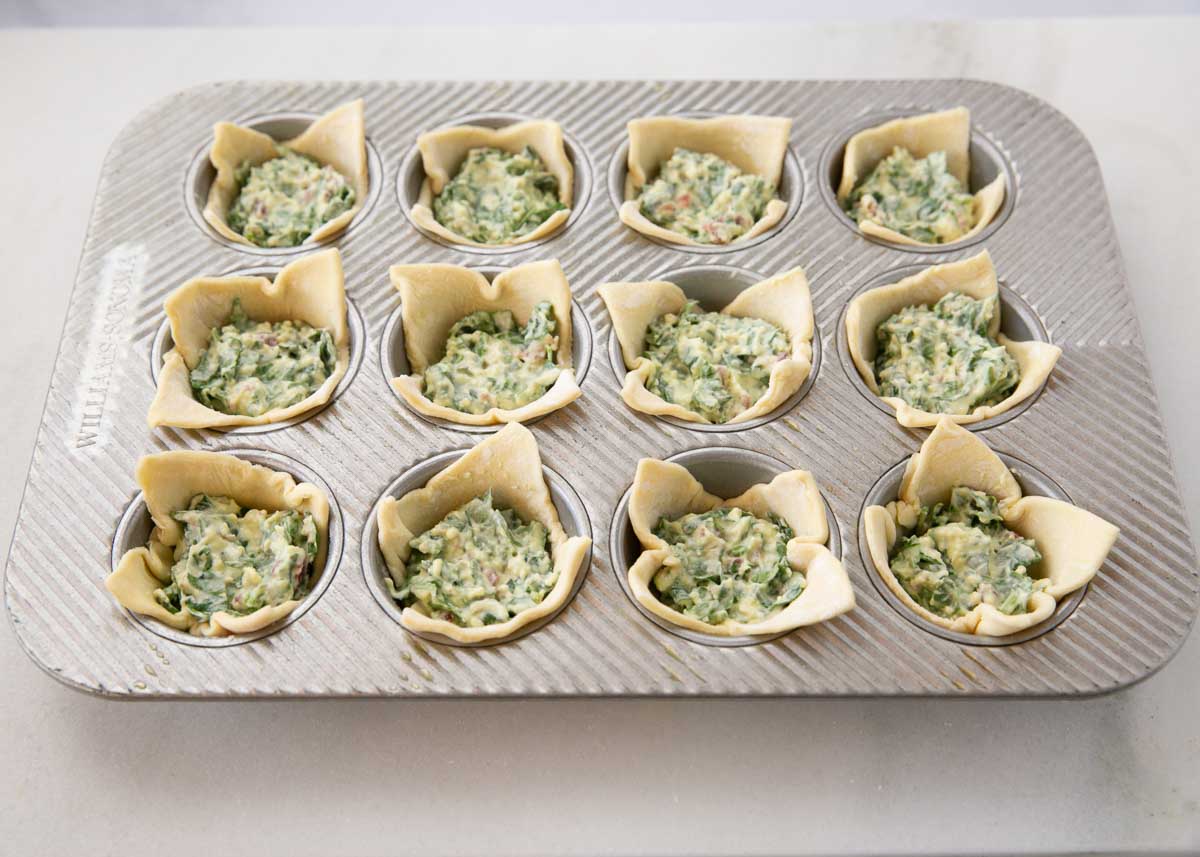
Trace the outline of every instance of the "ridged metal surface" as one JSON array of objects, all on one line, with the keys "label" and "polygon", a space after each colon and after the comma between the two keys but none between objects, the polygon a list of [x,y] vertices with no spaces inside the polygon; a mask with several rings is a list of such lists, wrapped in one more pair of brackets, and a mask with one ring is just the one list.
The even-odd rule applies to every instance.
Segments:
[{"label": "ridged metal surface", "polygon": [[[459,83],[228,83],[187,90],[148,109],[120,134],[105,164],[7,569],[6,600],[20,640],[37,663],[71,686],[120,697],[396,695],[1070,695],[1115,689],[1153,673],[1181,645],[1200,601],[1196,563],[1099,172],[1089,143],[1059,112],[1020,91],[982,82]],[[665,268],[712,262],[772,274],[798,264],[808,272],[826,360],[808,397],[784,417],[744,433],[702,434],[633,413],[621,403],[611,371],[593,365],[578,402],[533,426],[545,463],[569,479],[588,507],[595,538],[592,570],[575,600],[549,626],[508,645],[474,649],[442,647],[408,636],[370,597],[357,560],[366,514],[387,484],[420,459],[479,439],[421,421],[391,395],[377,364],[381,329],[396,300],[386,274],[391,263],[507,264],[558,257],[602,344],[610,325],[595,288],[604,281],[641,278]],[[924,632],[897,614],[872,587],[855,546],[859,504],[880,474],[916,449],[923,435],[900,428],[855,391],[839,364],[835,325],[848,294],[880,271],[965,257],[979,248],[919,255],[865,241],[849,231],[819,199],[817,165],[828,141],[861,116],[897,108],[939,108],[961,103],[1010,160],[1017,176],[1013,214],[985,243],[1007,283],[1034,306],[1065,353],[1040,400],[1021,416],[982,435],[997,449],[1015,453],[1057,480],[1077,502],[1121,526],[1122,535],[1078,609],[1060,627],[1026,644],[990,648],[959,645]],[[299,425],[257,436],[146,428],[144,417],[153,392],[146,368],[166,294],[190,277],[261,265],[261,258],[214,242],[186,212],[185,174],[216,121],[289,111],[321,112],[359,95],[366,97],[368,134],[382,161],[384,190],[365,219],[341,239],[348,287],[368,327],[364,365],[337,403]],[[713,444],[759,449],[814,472],[838,522],[859,606],[848,615],[759,646],[717,648],[686,642],[642,618],[617,585],[607,552],[612,510],[633,477],[636,459]],[[342,565],[327,592],[308,613],[277,634],[236,647],[211,651],[165,641],[126,617],[103,588],[116,521],[135,492],[133,469],[140,455],[159,450],[241,448],[249,443],[310,465],[332,485],[346,520]],[[771,113],[793,116],[792,147],[802,166],[805,192],[800,211],[779,234],[749,249],[702,256],[648,242],[620,224],[601,178],[630,118],[657,112],[703,111]],[[420,131],[480,110],[554,117],[581,143],[597,180],[582,217],[562,235],[536,248],[486,257],[449,248],[417,234],[399,208],[394,190],[398,171]]]}]

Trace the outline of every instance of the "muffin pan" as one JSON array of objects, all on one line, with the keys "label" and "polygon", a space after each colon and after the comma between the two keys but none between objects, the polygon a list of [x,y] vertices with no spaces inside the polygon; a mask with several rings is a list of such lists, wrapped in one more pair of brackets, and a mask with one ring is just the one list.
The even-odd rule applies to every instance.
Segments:
[{"label": "muffin pan", "polygon": [[[5,595],[17,636],[35,662],[73,688],[116,697],[776,695],[1076,696],[1114,690],[1151,675],[1180,647],[1200,603],[1200,580],[1097,162],[1077,128],[1047,104],[1012,88],[972,81],[822,82],[368,83],[223,83],[190,89],[148,108],[119,135],[106,160],[7,567]],[[1006,330],[1053,339],[1065,352],[1040,397],[981,429],[1034,493],[1068,492],[1073,501],[1122,527],[1122,534],[1096,579],[1033,634],[1000,641],[950,639],[897,608],[853,546],[863,503],[895,491],[896,463],[917,449],[926,432],[906,430],[869,398],[854,371],[815,371],[807,389],[761,423],[717,432],[633,412],[619,399],[620,368],[589,373],[581,399],[532,426],[565,528],[594,536],[590,567],[564,609],[517,639],[480,647],[453,646],[406,632],[383,588],[372,513],[379,498],[448,463],[478,437],[422,419],[394,397],[384,376],[404,353],[391,323],[400,300],[386,277],[390,264],[427,262],[479,265],[480,249],[442,244],[413,229],[403,205],[422,178],[414,142],[421,131],[468,121],[490,124],[529,116],[555,119],[564,127],[577,178],[575,212],[566,227],[544,241],[487,252],[494,268],[557,257],[571,282],[578,342],[609,349],[611,324],[595,289],[603,282],[692,277],[701,290],[803,266],[811,286],[817,330],[813,351],[839,361],[843,309],[854,292],[922,265],[960,259],[986,245],[1009,289],[1002,289]],[[145,428],[153,390],[145,363],[162,355],[163,298],[191,276],[290,261],[313,247],[265,251],[218,241],[199,218],[212,123],[231,118],[285,138],[319,113],[359,96],[365,97],[371,188],[367,206],[332,244],[342,251],[356,354],[379,355],[379,371],[350,371],[335,401],[297,423],[258,434]],[[662,628],[623,593],[629,534],[621,503],[640,457],[725,460],[719,494],[766,462],[812,471],[821,489],[858,603],[849,614],[775,638],[716,645]],[[185,447],[261,456],[309,480],[318,474],[339,511],[319,589],[276,630],[213,648],[125,613],[102,586],[114,552],[145,541],[149,525],[135,491],[134,468],[143,453]],[[657,244],[622,225],[609,199],[624,171],[625,121],[642,115],[735,112],[791,116],[794,122],[781,190],[790,208],[782,225],[745,245],[696,249]],[[853,131],[895,115],[963,104],[973,111],[972,168],[980,182],[1001,169],[1010,177],[1005,207],[982,236],[960,245],[901,248],[865,240],[831,202],[840,149]],[[1081,213],[1066,222],[1059,216],[1065,198]],[[144,157],[146,139],[156,139],[156,158]],[[581,350],[574,358],[581,377],[589,361]],[[601,180],[590,165],[609,165]]]}]

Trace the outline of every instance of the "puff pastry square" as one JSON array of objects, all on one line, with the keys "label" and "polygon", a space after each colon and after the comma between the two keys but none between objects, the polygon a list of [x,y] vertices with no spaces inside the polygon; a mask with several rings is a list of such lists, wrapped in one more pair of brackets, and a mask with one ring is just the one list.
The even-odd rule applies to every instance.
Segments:
[{"label": "puff pastry square", "polygon": [[322,225],[309,236],[302,246],[331,238],[345,229],[366,201],[370,189],[365,140],[364,101],[359,99],[340,106],[315,120],[302,134],[290,140],[278,143],[266,134],[228,122],[217,123],[214,127],[214,139],[209,158],[216,172],[203,212],[204,219],[222,236],[232,241],[250,246],[256,246],[229,227],[227,221],[228,213],[239,191],[236,173],[241,164],[247,162],[255,166],[283,155],[280,145],[311,158],[320,164],[330,166],[343,176],[355,191],[355,203],[351,209]]},{"label": "puff pastry square", "polygon": [[[580,396],[572,361],[571,288],[557,259],[520,265],[499,274],[490,283],[479,271],[448,264],[401,265],[390,268],[391,282],[400,294],[405,346],[411,374],[390,380],[393,388],[408,404],[420,413],[465,425],[485,425],[525,421],[562,408]],[[539,399],[512,410],[493,408],[482,414],[470,414],[434,403],[423,394],[423,373],[444,356],[449,331],[455,323],[472,312],[510,310],[518,324],[526,325],[536,304],[549,300],[559,327],[559,346],[555,360],[562,369],[555,382]]]},{"label": "puff pastry square", "polygon": [[[936,152],[945,151],[948,170],[967,190],[970,176],[969,155],[971,127],[969,110],[963,106],[948,110],[899,118],[859,132],[851,137],[845,148],[841,178],[837,193],[837,201],[842,204],[858,184],[896,147],[906,148],[917,160]],[[1003,205],[1007,188],[1005,174],[1001,173],[987,185],[974,194],[973,227],[953,242],[948,242],[946,246],[966,240],[978,233],[990,223]],[[916,240],[872,221],[865,221],[858,226],[864,234],[895,243],[917,245],[928,243]]]},{"label": "puff pastry square", "polygon": [[[282,421],[327,403],[349,366],[349,337],[343,273],[339,251],[331,248],[304,257],[283,267],[274,279],[239,276],[192,279],[167,297],[164,305],[171,327],[174,348],[165,355],[156,393],[147,417],[150,427],[206,428],[269,424]],[[256,416],[227,414],[211,409],[195,400],[189,376],[209,344],[212,330],[228,322],[236,298],[250,319],[269,322],[300,321],[330,331],[338,353],[334,370],[320,387],[302,401],[285,408],[277,408]]]},{"label": "puff pastry square", "polygon": [[[814,325],[809,286],[803,270],[798,267],[749,287],[720,312],[736,317],[761,319],[778,327],[789,337],[790,353],[773,366],[767,392],[750,407],[728,422],[734,424],[762,416],[777,408],[801,387],[811,372]],[[708,423],[705,417],[676,403],[668,402],[647,390],[646,383],[653,370],[653,363],[643,355],[647,328],[661,315],[679,312],[688,300],[682,289],[670,282],[654,281],[633,283],[606,283],[598,290],[609,312],[627,371],[620,395],[630,408],[648,414],[672,416],[683,420]]]},{"label": "puff pastry square", "polygon": [[176,546],[182,544],[183,528],[171,515],[187,508],[192,498],[199,494],[230,497],[246,508],[271,511],[294,510],[312,514],[321,545],[313,567],[313,581],[324,572],[328,543],[329,500],[321,489],[309,483],[296,483],[289,474],[251,463],[231,455],[200,451],[170,451],[143,456],[135,472],[154,525],[148,545],[127,551],[104,583],[108,590],[127,610],[152,617],[171,627],[204,636],[222,636],[255,632],[289,615],[301,601],[295,600],[261,608],[243,617],[217,611],[207,623],[194,624],[194,618],[185,611],[170,613],[155,600],[154,592],[168,584]]},{"label": "puff pastry square", "polygon": [[[876,330],[880,324],[906,307],[917,305],[932,305],[949,292],[959,292],[977,300],[998,296],[998,281],[990,255],[985,250],[975,256],[961,261],[932,266],[899,282],[878,287],[862,293],[850,302],[845,319],[847,342],[852,360],[860,376],[872,393],[880,395],[874,367],[877,347]],[[1017,362],[1021,378],[1011,394],[997,404],[975,407],[970,414],[946,415],[932,413],[915,408],[898,397],[880,397],[895,410],[898,422],[905,427],[930,427],[945,419],[961,424],[975,423],[1002,414],[1036,393],[1046,381],[1061,354],[1061,347],[1038,341],[1016,342],[999,332],[1002,308],[993,317],[989,335],[1003,346]]]},{"label": "puff pastry square", "polygon": [[[699,153],[715,155],[735,165],[744,172],[760,176],[778,190],[791,128],[791,120],[784,117],[748,115],[729,115],[700,119],[671,116],[642,117],[628,122],[629,147],[624,195],[625,201],[619,209],[619,218],[629,227],[645,235],[673,243],[696,246],[714,246],[697,243],[688,237],[655,224],[642,214],[637,198],[643,187],[657,177],[661,165],[669,159],[676,148],[685,148]],[[787,209],[787,203],[776,197],[768,203],[761,217],[749,230],[726,246],[748,240],[765,232],[781,221]]]},{"label": "puff pastry square", "polygon": [[[998,456],[978,437],[948,419],[942,419],[907,464],[896,503],[865,508],[862,523],[873,565],[887,585],[906,606],[922,617],[952,631],[999,637],[1021,631],[1048,618],[1061,598],[1087,584],[1095,576],[1119,534],[1118,528],[1092,513],[1061,500],[1039,496],[1023,496],[1019,484]],[[1008,616],[985,602],[953,620],[932,613],[913,600],[891,571],[890,554],[899,537],[902,522],[910,522],[920,507],[948,501],[954,486],[963,486],[992,495],[999,501],[1004,526],[1023,537],[1034,539],[1043,557],[1033,570],[1037,577],[1050,580],[1048,589],[1031,594],[1027,613]]]},{"label": "puff pastry square", "polygon": [[[424,133],[417,138],[426,177],[421,187],[418,200],[410,212],[410,218],[420,228],[449,242],[475,246],[507,246],[539,240],[554,233],[569,220],[574,196],[574,170],[565,148],[562,128],[558,123],[548,120],[533,120],[497,128],[465,125],[446,128]],[[566,207],[554,213],[533,230],[496,245],[482,244],[451,231],[435,219],[432,209],[433,201],[458,171],[470,150],[478,148],[495,148],[513,154],[520,153],[527,146],[532,148],[558,182],[559,201]]]},{"label": "puff pastry square", "polygon": [[377,513],[379,546],[394,582],[402,586],[411,540],[434,527],[453,511],[490,490],[497,506],[513,509],[524,521],[538,521],[548,529],[551,558],[559,579],[541,603],[518,614],[504,622],[480,627],[461,627],[449,621],[432,617],[414,607],[406,607],[401,614],[401,623],[410,630],[436,633],[467,644],[505,638],[524,626],[561,608],[568,598],[592,542],[588,537],[566,535],[544,478],[538,446],[531,431],[514,422],[475,446],[450,466],[438,473],[423,487],[398,498],[384,498]]},{"label": "puff pastry square", "polygon": [[[626,573],[629,585],[636,600],[650,612],[678,626],[713,635],[728,636],[773,634],[824,621],[851,610],[855,604],[853,589],[842,564],[825,545],[830,535],[820,492],[810,472],[795,470],[779,474],[769,483],[755,485],[741,495],[725,500],[708,493],[687,469],[675,463],[646,458],[639,461],[629,503],[629,519],[644,551]],[[702,513],[721,507],[736,507],[760,518],[772,513],[788,523],[795,535],[787,544],[788,564],[806,574],[806,587],[794,601],[778,613],[761,622],[747,623],[730,620],[714,625],[680,613],[659,600],[650,588],[652,579],[662,566],[679,563],[667,544],[652,532],[660,518],[675,519],[691,513]]]}]

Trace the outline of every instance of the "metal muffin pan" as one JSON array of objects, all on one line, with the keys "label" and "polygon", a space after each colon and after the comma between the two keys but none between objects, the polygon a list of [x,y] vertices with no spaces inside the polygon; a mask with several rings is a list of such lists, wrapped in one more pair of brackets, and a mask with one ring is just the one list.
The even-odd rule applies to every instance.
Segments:
[{"label": "metal muffin pan", "polygon": [[[790,465],[774,457],[752,450],[721,447],[701,447],[672,455],[665,459],[684,467],[711,494],[726,499],[738,496],[756,484],[765,484],[780,474],[804,467]],[[628,571],[645,549],[636,535],[629,517],[629,506],[632,489],[631,484],[618,502],[610,529],[609,553],[618,584],[634,606],[646,619],[666,631],[690,642],[719,647],[739,647],[766,643],[792,633],[788,631],[773,634],[728,636],[702,633],[670,622],[647,609],[635,599],[628,580]],[[826,545],[838,559],[842,559],[842,544],[840,527],[828,503],[822,498],[830,535]]]},{"label": "metal muffin pan", "polygon": [[[838,319],[836,336],[839,355],[845,372],[852,385],[875,407],[894,422],[897,412],[868,387],[854,363],[849,350],[845,321],[850,301],[869,290],[898,282],[927,268],[927,265],[911,265],[881,273],[854,291],[844,305]],[[1015,342],[1028,341],[1052,342],[1045,324],[1034,307],[1004,281],[1000,281],[998,292],[1002,333]],[[1049,378],[1033,394],[1013,407],[998,415],[962,426],[972,431],[981,431],[1001,425],[1016,418],[1033,406],[1049,383]]]},{"label": "metal muffin pan", "polygon": [[[1022,631],[1002,637],[955,632],[926,619],[907,606],[881,577],[870,558],[864,529],[861,525],[863,513],[868,506],[884,506],[897,499],[902,479],[909,459],[905,458],[886,471],[879,479],[865,498],[859,515],[858,542],[861,559],[871,581],[881,596],[904,617],[928,632],[963,645],[986,646],[1015,645],[1047,633],[1065,621],[1082,601],[1088,589],[1087,584],[1058,600],[1055,610],[1046,620]],[[998,457],[1012,472],[1024,495],[1049,497],[1071,503],[1072,499],[1062,487],[1050,477],[1027,462],[1003,452],[997,452]]]},{"label": "metal muffin pan", "polygon": [[905,245],[872,236],[862,235],[857,224],[845,211],[837,200],[837,190],[841,180],[845,147],[854,134],[895,119],[943,110],[957,105],[944,104],[939,106],[887,110],[859,118],[848,128],[832,139],[822,153],[818,170],[820,194],[823,201],[839,221],[866,240],[908,252],[925,253],[946,253],[983,243],[1002,226],[1014,209],[1018,192],[1017,173],[1004,149],[973,123],[970,136],[968,190],[974,194],[1002,173],[1006,175],[1006,192],[1004,202],[991,222],[977,234],[969,238],[940,245]]},{"label": "metal muffin pan", "polygon": [[[388,497],[398,498],[423,487],[438,473],[462,457],[468,450],[462,449],[441,453],[414,465],[390,484],[373,507],[365,525],[361,542],[361,559],[364,579],[376,601],[388,616],[399,624],[404,607],[390,596],[385,581],[390,575],[378,543],[378,511],[383,500]],[[583,501],[565,478],[544,464],[543,473],[553,503],[567,537],[582,536],[592,539],[592,527]],[[408,629],[409,633],[434,643],[467,648],[494,646],[511,642],[540,629],[551,622],[571,604],[589,573],[593,550],[589,547],[566,601],[558,610],[527,625],[505,637],[477,643],[463,643],[440,634]]]},{"label": "metal muffin pan", "polygon": [[[276,633],[299,619],[314,606],[331,584],[341,563],[344,543],[343,521],[341,509],[327,482],[313,469],[284,455],[250,448],[221,450],[222,452],[268,468],[288,473],[297,481],[314,484],[325,492],[330,504],[326,543],[326,558],[313,587],[294,610],[281,620],[252,633],[223,636],[205,637],[174,629],[152,618],[121,608],[126,615],[153,634],[175,643],[203,648],[224,648],[250,642]],[[119,519],[112,543],[110,571],[115,571],[122,557],[128,550],[146,546],[154,526],[142,492],[138,491]]]},{"label": "metal muffin pan", "polygon": [[[776,192],[777,197],[787,203],[787,209],[779,223],[757,236],[728,246],[714,245],[681,244],[665,241],[655,237],[639,234],[642,240],[649,241],[669,249],[702,255],[716,255],[728,252],[732,249],[744,250],[769,240],[786,228],[802,206],[804,194],[804,173],[799,160],[790,145],[785,151],[783,167]],[[614,219],[625,200],[625,187],[628,170],[629,141],[627,133],[609,160],[608,179],[609,196],[614,207]],[[710,118],[735,111],[685,110],[671,113],[680,117],[697,119]],[[627,121],[644,114],[629,115]]]},{"label": "metal muffin pan", "polygon": [[[353,300],[347,295],[347,323],[350,355],[346,373],[334,389],[328,401],[305,412],[282,421],[258,425],[215,427],[211,430],[231,435],[242,434],[258,434],[275,431],[295,425],[309,419],[334,403],[353,381],[361,365],[365,349],[366,332],[362,316]],[[165,355],[174,347],[170,321],[164,316],[152,342],[150,356],[151,379],[153,386],[157,387]],[[237,270],[223,276],[261,276],[273,279],[281,268],[276,266],[264,266]]]},{"label": "metal muffin pan", "polygon": [[[321,241],[308,240],[298,247],[262,247],[232,241],[214,230],[203,216],[210,187],[217,174],[209,159],[212,135],[210,129],[206,137],[199,135],[204,141],[196,151],[187,172],[184,191],[186,207],[196,225],[212,239],[240,252],[261,256],[288,256],[337,243],[340,236],[332,236]],[[282,112],[263,115],[252,115],[247,118],[232,121],[236,124],[265,134],[278,142],[292,139],[304,132],[322,113],[298,112]],[[371,139],[368,125],[366,139],[369,190],[368,197],[342,234],[365,222],[381,194],[383,170],[382,161]]]},{"label": "metal muffin pan", "polygon": [[[733,301],[740,292],[769,277],[746,270],[723,265],[699,265],[668,270],[646,278],[647,281],[665,281],[674,283],[691,299],[699,301],[703,309],[710,312],[719,311]],[[678,427],[701,432],[732,432],[748,430],[764,425],[788,413],[804,399],[816,381],[820,369],[822,356],[821,334],[814,321],[811,370],[805,381],[795,393],[769,413],[750,420],[720,424],[695,422],[668,415],[653,415],[653,417]],[[616,332],[610,327],[608,342],[609,361],[618,385],[622,386],[628,372]]]},{"label": "metal muffin pan", "polygon": [[[390,385],[390,380],[411,373],[404,340],[402,305],[398,304],[384,323],[380,339],[380,365],[384,380],[398,402],[422,420],[440,427],[461,432],[482,434],[493,433],[502,428],[503,424],[477,425],[463,424],[419,412],[410,406]],[[581,388],[590,368],[593,349],[592,329],[586,314],[577,300],[573,298],[571,309],[572,337],[572,361],[577,383]],[[479,266],[471,268],[481,273],[490,281],[508,268],[497,266]],[[385,276],[386,288],[398,295],[390,282],[390,277]],[[526,421],[526,425],[534,425],[545,416]]]},{"label": "metal muffin pan", "polygon": [[[19,641],[38,664],[69,686],[118,698],[374,696],[1079,696],[1126,687],[1159,669],[1181,645],[1200,603],[1200,578],[1097,165],[1085,138],[1059,112],[1027,94],[995,84],[967,81],[827,82],[227,83],[192,88],[148,108],[122,132],[107,155],[7,567],[5,598]],[[232,117],[315,116],[361,95],[372,148],[380,157],[372,177],[373,205],[330,245],[340,249],[365,351],[385,361],[383,332],[398,300],[386,274],[393,263],[478,263],[480,253],[431,240],[413,228],[398,195],[375,190],[409,183],[417,134],[480,113],[554,118],[568,131],[579,175],[591,164],[621,164],[628,120],[640,116],[703,111],[791,116],[794,122],[783,189],[790,218],[766,239],[705,250],[714,266],[769,276],[798,265],[807,273],[822,350],[838,349],[839,317],[854,290],[907,266],[963,258],[986,245],[1002,277],[1033,304],[1064,354],[1035,406],[983,431],[989,445],[1033,462],[1079,504],[1123,528],[1113,552],[1066,622],[1024,642],[980,646],[933,634],[894,609],[855,550],[843,552],[858,604],[850,613],[758,645],[716,646],[690,640],[648,621],[622,590],[622,519],[613,519],[639,459],[716,445],[726,454],[756,453],[814,474],[843,540],[853,539],[863,502],[884,472],[917,449],[925,433],[905,430],[862,394],[850,372],[823,371],[800,404],[755,427],[715,435],[632,412],[619,399],[619,373],[591,371],[579,400],[533,425],[544,465],[570,484],[594,530],[593,565],[569,606],[535,632],[502,644],[471,648],[433,643],[404,631],[370,583],[381,581],[370,525],[376,502],[410,466],[466,447],[460,430],[431,423],[396,403],[383,371],[359,372],[330,406],[294,425],[253,436],[257,454],[280,455],[319,469],[344,517],[345,562],[359,562],[362,572],[329,575],[319,604],[270,636],[213,651],[164,637],[118,607],[103,585],[140,456],[168,448],[243,449],[248,438],[221,432],[145,428],[153,390],[146,373],[167,294],[190,277],[263,262],[254,248],[226,244],[197,226],[196,159],[206,153],[213,123]],[[821,157],[857,127],[903,105],[959,106],[971,108],[979,147],[993,144],[1012,174],[1006,218],[972,248],[895,248],[862,239],[823,199],[831,170]],[[618,222],[612,202],[580,190],[572,224],[541,244],[513,245],[487,261],[499,267],[557,257],[573,287],[575,327],[605,341],[612,325],[595,289],[604,282],[645,280],[699,262],[692,250],[654,243]],[[146,538],[144,519],[121,526],[121,547]],[[1059,215],[1063,198],[1073,199],[1079,216],[1066,223]],[[817,191],[789,197],[788,176]],[[1006,324],[1027,317],[1005,305]],[[155,140],[155,159],[144,157],[146,139]]]},{"label": "metal muffin pan", "polygon": [[[457,250],[483,255],[501,255],[537,247],[557,238],[579,220],[590,199],[593,181],[592,169],[584,148],[564,126],[563,133],[565,152],[573,167],[574,181],[571,212],[565,224],[553,233],[537,240],[515,245],[491,247],[452,243],[439,236],[426,233],[410,219],[409,214],[419,198],[422,185],[426,177],[420,151],[414,141],[399,167],[396,184],[397,200],[411,226],[432,240]],[[469,125],[491,128],[500,128],[530,120],[555,118],[551,116],[540,116],[503,112],[484,112],[449,118],[419,132]]]}]

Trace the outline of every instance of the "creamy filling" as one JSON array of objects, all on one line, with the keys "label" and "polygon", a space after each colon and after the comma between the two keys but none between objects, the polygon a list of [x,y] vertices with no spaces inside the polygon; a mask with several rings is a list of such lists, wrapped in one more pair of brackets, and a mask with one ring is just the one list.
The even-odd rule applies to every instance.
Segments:
[{"label": "creamy filling", "polygon": [[1031,593],[1047,589],[1049,581],[1031,577],[1030,572],[1042,558],[1034,540],[1023,537],[1005,528],[997,499],[985,493],[959,486],[953,489],[949,502],[919,509],[913,532],[896,542],[890,561],[891,572],[915,602],[936,615],[949,619],[960,617],[983,602],[1008,615],[1026,613]]},{"label": "creamy filling", "polygon": [[300,322],[256,322],[247,317],[239,300],[235,298],[229,322],[211,332],[209,344],[190,373],[190,381],[196,401],[222,413],[255,417],[272,410],[297,404],[312,395],[333,373],[337,360],[337,352],[330,331]]},{"label": "creamy filling", "polygon": [[767,392],[773,367],[789,353],[789,342],[785,332],[765,321],[702,311],[697,301],[688,301],[680,311],[659,316],[647,329],[643,354],[654,365],[645,387],[667,402],[679,404],[714,423],[725,423],[749,408]]},{"label": "creamy filling", "polygon": [[737,166],[714,155],[676,148],[670,159],[661,165],[657,178],[643,187],[637,199],[642,213],[653,223],[703,244],[726,244],[747,233],[762,216],[767,204],[775,195],[775,187],[760,176],[742,172]]},{"label": "creamy filling", "polygon": [[533,231],[555,213],[567,207],[559,200],[559,180],[548,171],[543,161],[529,146],[516,155],[496,148],[478,148],[470,150],[458,171],[433,200],[432,209],[434,218],[451,232],[482,244],[499,244]]},{"label": "creamy filling", "polygon": [[845,201],[845,210],[858,223],[871,221],[920,242],[927,243],[945,243],[955,241],[972,228],[974,219],[974,198],[948,170],[945,151],[936,152],[917,160],[907,149],[896,147],[891,154],[882,160],[853,190]]},{"label": "creamy filling", "polygon": [[555,314],[549,301],[536,304],[526,325],[517,324],[512,313],[506,310],[494,312],[480,311],[464,317],[454,324],[449,333],[443,358],[426,369],[423,378],[425,396],[435,403],[464,413],[481,414],[493,408],[511,410],[527,404],[541,397],[556,381],[561,371],[555,361],[559,343]]},{"label": "creamy filling", "polygon": [[431,617],[449,621],[461,627],[478,627],[503,622],[541,603],[559,579],[548,548],[548,529],[538,521],[524,522],[513,510],[496,508],[489,491],[449,514],[434,527],[412,539],[403,582],[398,587],[390,578],[385,581],[393,598],[407,606],[418,606]]},{"label": "creamy filling", "polygon": [[729,620],[747,623],[760,622],[782,610],[802,593],[806,582],[803,574],[793,569],[787,561],[787,542],[795,535],[790,527],[779,517],[759,518],[741,509],[725,507],[698,514],[688,514],[676,519],[661,519],[652,532],[668,544],[674,561],[665,563],[654,576],[652,582],[660,600],[680,613],[709,624],[719,624]]},{"label": "creamy filling", "polygon": [[913,407],[931,413],[965,415],[980,406],[995,405],[1010,395],[1020,381],[1020,366],[1008,350],[989,336],[989,327],[998,309],[998,300],[995,296],[977,301],[956,291],[945,295],[933,306],[910,306],[881,323],[876,330],[877,350],[875,369],[881,396],[900,398]]},{"label": "creamy filling", "polygon": [[307,156],[285,149],[283,155],[255,166],[243,162],[235,174],[239,190],[226,217],[229,227],[255,245],[266,247],[288,247],[300,245],[321,226],[353,208],[356,195],[346,178],[328,165],[323,166]]},{"label": "creamy filling", "polygon": [[170,584],[153,593],[159,604],[175,614],[184,609],[199,622],[207,622],[215,612],[223,612],[234,615],[247,615],[267,606],[275,606],[305,596],[312,586],[312,569],[320,545],[315,521],[310,513],[245,509],[228,497],[201,494],[191,498],[188,509],[171,515],[184,526],[183,540],[176,548]]}]

